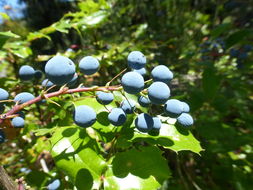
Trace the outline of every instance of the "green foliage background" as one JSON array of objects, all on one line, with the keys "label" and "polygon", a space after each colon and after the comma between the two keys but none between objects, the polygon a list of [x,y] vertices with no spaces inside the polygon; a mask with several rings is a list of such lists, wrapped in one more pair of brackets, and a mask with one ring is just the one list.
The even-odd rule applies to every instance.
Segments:
[{"label": "green foliage background", "polygon": [[[157,0],[131,0],[127,1],[113,0],[106,1],[102,0],[95,1],[91,0],[68,2],[53,1],[49,3],[34,0],[27,4],[26,18],[12,21],[6,13],[0,13],[5,21],[1,24],[0,41],[0,87],[7,89],[13,95],[22,91],[29,91],[38,95],[41,89],[39,81],[34,81],[34,85],[21,82],[17,75],[19,67],[24,64],[28,64],[38,69],[42,69],[49,58],[58,52],[73,59],[77,63],[84,55],[92,55],[98,58],[102,64],[98,75],[84,79],[85,85],[103,85],[126,67],[126,57],[131,50],[140,50],[148,57],[147,72],[160,63],[166,65],[173,71],[175,78],[171,83],[172,97],[184,100],[189,103],[196,123],[190,131],[184,130],[169,123],[164,124],[165,129],[160,136],[150,136],[137,133],[133,130],[132,117],[123,127],[115,128],[104,121],[106,109],[91,98],[82,99],[81,95],[75,95],[74,105],[90,105],[101,115],[92,130],[85,131],[74,126],[71,115],[72,105],[68,100],[73,100],[70,95],[52,99],[61,105],[62,109],[51,103],[40,107],[35,104],[25,111],[27,124],[22,131],[9,131],[9,141],[1,146],[0,160],[14,180],[23,176],[26,182],[31,188],[38,189],[45,187],[54,179],[61,179],[61,189],[73,189],[73,185],[80,189],[158,189],[230,189],[235,190],[252,189],[253,171],[253,138],[252,67],[253,55],[252,50],[238,67],[238,61],[230,55],[231,48],[240,48],[244,45],[252,45],[253,7],[249,2],[231,1]],[[219,47],[214,51],[204,52],[202,44],[206,41],[215,43],[217,39],[223,39],[226,48]],[[46,172],[41,169],[40,161],[43,157],[51,171]],[[32,14],[36,7],[40,10],[41,16],[46,11],[51,19]],[[105,147],[116,147],[111,151],[107,152]],[[28,168],[30,172],[25,172],[20,168]],[[135,187],[133,181],[139,184]],[[160,112],[155,108],[154,112]],[[122,98],[119,94],[118,99]]]}]

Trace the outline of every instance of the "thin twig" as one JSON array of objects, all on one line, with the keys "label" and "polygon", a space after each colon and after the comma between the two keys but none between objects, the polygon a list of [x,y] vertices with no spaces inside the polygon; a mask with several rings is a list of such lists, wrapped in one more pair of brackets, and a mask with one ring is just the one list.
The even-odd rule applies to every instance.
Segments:
[{"label": "thin twig", "polygon": [[120,86],[104,86],[100,87],[96,86],[94,87],[86,87],[71,89],[61,89],[58,91],[46,94],[41,95],[29,101],[22,104],[17,104],[10,110],[6,113],[0,115],[0,124],[2,124],[4,120],[5,119],[9,116],[14,114],[26,107],[27,107],[42,100],[42,99],[46,99],[62,95],[67,94],[77,93],[80,92],[99,91],[118,91],[122,89],[122,87]]}]

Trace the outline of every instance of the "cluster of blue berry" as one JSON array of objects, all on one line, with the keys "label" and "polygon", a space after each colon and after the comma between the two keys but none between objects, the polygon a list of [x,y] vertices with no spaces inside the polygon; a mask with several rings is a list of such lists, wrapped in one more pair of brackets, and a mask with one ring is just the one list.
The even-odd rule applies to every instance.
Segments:
[{"label": "cluster of blue berry", "polygon": [[[175,99],[169,99],[170,95],[170,89],[168,85],[173,78],[173,74],[167,66],[163,65],[159,65],[153,68],[151,72],[152,80],[152,84],[148,86],[142,75],[147,74],[145,67],[147,61],[145,56],[139,51],[132,51],[127,58],[128,65],[132,70],[124,74],[121,79],[121,84],[124,92],[138,96],[138,102],[140,106],[148,107],[152,104],[157,105],[163,105],[164,109],[165,115],[172,118],[176,118],[179,124],[186,127],[193,125],[193,120],[189,113],[190,109],[188,104]],[[147,113],[142,113],[138,114],[136,110],[136,102],[126,98],[121,102],[119,107],[109,110],[108,119],[111,124],[115,126],[121,126],[127,121],[127,114],[137,114],[135,121],[135,125],[138,130],[142,132],[148,132],[153,129],[158,131],[161,127],[162,123],[158,116],[153,117]],[[42,81],[42,86],[48,88],[54,85],[59,86],[66,85],[70,87],[77,83],[78,76],[75,65],[69,58],[62,56],[54,56],[45,64],[45,71],[46,79]],[[96,121],[96,113],[92,107],[85,105],[76,106],[73,113],[74,122],[79,126],[84,128],[92,126]],[[79,65],[80,72],[86,75],[91,75],[97,72],[100,68],[100,64],[98,60],[91,56],[86,56],[80,60]],[[30,66],[24,64],[19,71],[19,75],[22,80],[31,80],[35,78],[39,79],[43,76],[43,72],[36,70]],[[105,87],[105,91],[96,91],[96,100],[103,105],[107,105],[114,101],[114,94]],[[22,104],[35,98],[35,96],[28,92],[21,92],[14,97],[15,104]],[[25,124],[25,118],[24,113],[20,111],[11,121],[11,124],[16,128],[22,128]],[[0,87],[0,102],[9,99],[9,93]],[[3,112],[5,107],[3,103],[0,103],[0,111]],[[3,134],[1,131],[1,139],[5,139]]]},{"label": "cluster of blue berry", "polygon": [[245,45],[240,48],[231,48],[230,51],[230,57],[235,58],[236,58],[237,66],[237,68],[242,68],[243,66],[243,61],[247,58],[250,51],[252,51],[252,46],[250,45]]}]

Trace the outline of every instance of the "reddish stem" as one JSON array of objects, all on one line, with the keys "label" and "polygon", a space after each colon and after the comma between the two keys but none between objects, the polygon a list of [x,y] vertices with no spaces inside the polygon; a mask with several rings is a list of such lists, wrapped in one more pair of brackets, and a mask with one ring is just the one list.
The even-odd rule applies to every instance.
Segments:
[{"label": "reddish stem", "polygon": [[58,91],[46,94],[45,93],[42,97],[41,95],[29,101],[19,105],[18,104],[16,105],[10,110],[7,113],[0,115],[0,124],[2,124],[4,120],[4,119],[8,118],[8,116],[12,115],[18,112],[23,109],[23,108],[33,104],[42,100],[43,99],[54,97],[65,94],[70,94],[79,92],[96,91],[118,91],[122,89],[122,87],[120,86],[104,86],[100,87],[80,87],[73,89],[63,88]]}]

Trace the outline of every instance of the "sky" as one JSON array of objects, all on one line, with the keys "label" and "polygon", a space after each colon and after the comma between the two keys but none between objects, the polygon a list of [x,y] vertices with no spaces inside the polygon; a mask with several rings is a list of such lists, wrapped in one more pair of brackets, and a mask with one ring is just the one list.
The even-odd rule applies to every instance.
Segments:
[{"label": "sky", "polygon": [[[6,13],[12,18],[22,18],[23,16],[22,10],[25,8],[25,3],[20,4],[18,1],[20,0],[0,0],[0,12],[2,12]],[[2,19],[0,15],[0,23],[2,23]],[[9,5],[10,9],[6,9],[6,7],[8,7]]]}]

